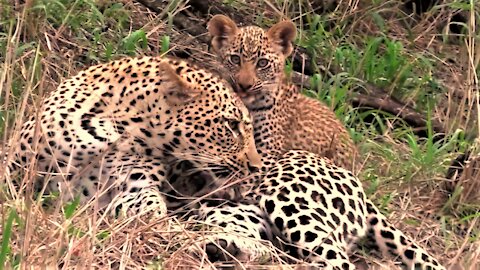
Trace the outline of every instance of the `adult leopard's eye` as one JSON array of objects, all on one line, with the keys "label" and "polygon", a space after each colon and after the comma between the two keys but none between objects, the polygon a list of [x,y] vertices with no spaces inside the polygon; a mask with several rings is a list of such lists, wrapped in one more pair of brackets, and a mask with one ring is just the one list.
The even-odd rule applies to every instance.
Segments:
[{"label": "adult leopard's eye", "polygon": [[256,65],[257,65],[258,68],[263,68],[267,66],[268,64],[268,60],[263,58],[258,60]]},{"label": "adult leopard's eye", "polygon": [[234,137],[240,136],[241,135],[240,126],[240,121],[233,119],[226,119],[225,124],[229,130],[233,133]]},{"label": "adult leopard's eye", "polygon": [[239,56],[237,55],[231,55],[230,58],[231,63],[235,64],[236,65],[240,65],[241,60]]}]

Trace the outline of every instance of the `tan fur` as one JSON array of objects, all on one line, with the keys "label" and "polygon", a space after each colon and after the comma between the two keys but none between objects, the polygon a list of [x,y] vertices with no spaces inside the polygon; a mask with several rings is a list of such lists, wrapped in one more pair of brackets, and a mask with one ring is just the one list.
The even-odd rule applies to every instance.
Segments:
[{"label": "tan fur", "polygon": [[293,50],[293,47],[291,42],[295,39],[296,35],[296,29],[293,23],[289,21],[283,21],[276,24],[269,29],[266,34],[269,39],[275,44],[280,47],[282,53],[286,56],[290,55]]},{"label": "tan fur", "polygon": [[[220,46],[213,44],[216,52],[222,61],[226,69],[230,73],[226,75],[234,80],[232,83],[237,92],[249,109],[254,119],[255,136],[257,141],[257,147],[260,152],[272,151],[303,150],[309,151],[331,159],[337,165],[355,171],[356,148],[345,127],[337,118],[332,110],[317,100],[301,95],[296,87],[287,80],[284,71],[286,58],[290,55],[293,49],[292,44],[296,34],[295,28],[292,22],[286,21],[279,22],[266,31],[256,26],[232,27],[235,23],[227,17],[222,15],[216,15],[212,19],[207,26],[214,41],[223,38],[224,42]],[[240,65],[235,64],[231,60],[232,55],[238,55],[241,59]],[[261,59],[267,59],[268,63],[264,68],[259,65]],[[271,144],[265,142],[275,141],[273,148]],[[222,29],[235,29],[235,31],[226,31]],[[261,149],[268,145],[267,149]]]},{"label": "tan fur", "polygon": [[211,19],[207,28],[214,37],[212,40],[212,45],[215,50],[219,50],[222,46],[223,41],[229,37],[233,37],[237,33],[238,29],[235,23],[225,16],[221,15],[216,15]]},{"label": "tan fur", "polygon": [[166,84],[166,96],[171,97],[165,101],[172,106],[178,105],[177,106],[188,102],[202,93],[193,87],[184,79],[179,76],[172,67],[171,65],[166,62],[160,62],[158,66],[160,72],[165,74],[164,80]]},{"label": "tan fur", "polygon": [[246,63],[241,67],[239,71],[235,76],[235,78],[240,87],[247,89],[254,85],[255,81],[257,78],[255,72],[255,66],[250,63]]},{"label": "tan fur", "polygon": [[[9,165],[9,172],[20,173],[34,164],[39,174],[35,181],[35,188],[39,191],[43,189],[46,193],[59,192],[62,200],[68,201],[78,197],[82,203],[97,197],[100,209],[114,204],[112,214],[135,213],[149,209],[157,214],[166,215],[165,193],[169,192],[168,173],[175,162],[187,161],[200,167],[212,166],[219,169],[235,171],[248,171],[248,162],[251,166],[262,167],[261,156],[257,153],[253,137],[252,121],[247,109],[231,88],[214,75],[187,62],[171,58],[144,57],[140,58],[127,58],[93,66],[66,80],[44,100],[41,110],[22,125],[20,140],[14,144],[15,156]],[[205,124],[207,118],[211,123]]]}]

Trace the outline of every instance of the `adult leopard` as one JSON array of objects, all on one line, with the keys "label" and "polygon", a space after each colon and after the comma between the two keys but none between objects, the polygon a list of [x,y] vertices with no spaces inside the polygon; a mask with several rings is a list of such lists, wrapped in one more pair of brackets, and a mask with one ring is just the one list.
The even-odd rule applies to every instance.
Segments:
[{"label": "adult leopard", "polygon": [[79,197],[81,202],[85,202],[96,196],[101,208],[111,204],[115,214],[136,214],[147,210],[161,216],[166,215],[166,206],[163,192],[168,192],[167,174],[172,163],[181,160],[189,161],[200,167],[208,166],[221,170],[245,170],[247,165],[259,166],[261,161],[254,144],[251,121],[248,110],[227,84],[210,73],[184,61],[172,58],[151,57],[127,58],[94,66],[65,81],[45,99],[39,113],[33,115],[23,124],[18,140],[11,140],[14,156],[10,165],[10,171],[23,171],[27,174],[33,167],[38,175],[35,183],[38,190],[45,189],[46,193],[59,192],[64,201]]}]

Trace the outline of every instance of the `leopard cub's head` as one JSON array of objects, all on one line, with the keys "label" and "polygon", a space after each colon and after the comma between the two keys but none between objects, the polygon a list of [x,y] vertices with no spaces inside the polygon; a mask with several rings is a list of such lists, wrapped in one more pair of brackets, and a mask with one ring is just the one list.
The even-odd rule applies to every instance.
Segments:
[{"label": "leopard cub's head", "polygon": [[230,73],[228,74],[235,90],[249,108],[258,107],[260,104],[267,105],[275,100],[281,94],[279,84],[281,84],[284,77],[285,60],[291,53],[293,49],[292,42],[296,35],[296,29],[293,23],[289,21],[283,21],[276,24],[266,31],[259,27],[253,26],[238,27],[231,19],[223,15],[216,15],[208,22],[208,30],[212,38],[212,47],[223,63],[225,67]]}]

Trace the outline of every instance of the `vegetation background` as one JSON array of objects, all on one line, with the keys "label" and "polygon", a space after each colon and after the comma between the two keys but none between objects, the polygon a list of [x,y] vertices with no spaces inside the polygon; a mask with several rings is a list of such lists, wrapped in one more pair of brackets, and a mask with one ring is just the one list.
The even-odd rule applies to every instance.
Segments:
[{"label": "vegetation background", "polygon": [[[64,79],[91,65],[130,56],[167,54],[189,59],[221,74],[221,68],[209,50],[206,23],[213,14],[226,14],[242,25],[255,24],[267,28],[281,19],[290,18],[298,27],[296,49],[287,69],[306,94],[328,104],[349,129],[361,152],[363,168],[360,175],[369,196],[396,225],[414,238],[453,269],[480,269],[479,211],[480,203],[478,192],[480,178],[476,170],[479,102],[478,76],[480,57],[478,26],[480,2],[475,0],[364,0],[312,1],[271,0],[245,1],[153,0],[130,1],[94,0],[0,0],[0,134],[3,138],[2,160],[9,157],[7,143],[14,142],[25,116],[36,112],[43,97]],[[33,196],[31,190],[32,170],[24,176],[27,184],[24,191],[14,191],[2,165],[0,187],[1,218],[0,269],[40,267],[77,268],[106,267],[116,268],[187,269],[205,267],[209,262],[188,255],[186,249],[195,243],[197,232],[191,229],[203,225],[193,221],[180,223],[174,215],[164,220],[147,223],[134,219],[116,221],[96,213],[93,208],[72,203],[45,210],[41,206],[46,198]],[[395,267],[391,262],[364,255],[361,251],[357,257],[368,261],[374,269],[391,269]],[[290,267],[273,254],[262,264]],[[448,168],[456,157],[458,165],[467,164],[463,170]],[[248,264],[239,266],[259,270],[259,265]]]}]

